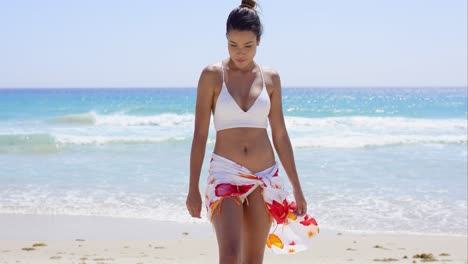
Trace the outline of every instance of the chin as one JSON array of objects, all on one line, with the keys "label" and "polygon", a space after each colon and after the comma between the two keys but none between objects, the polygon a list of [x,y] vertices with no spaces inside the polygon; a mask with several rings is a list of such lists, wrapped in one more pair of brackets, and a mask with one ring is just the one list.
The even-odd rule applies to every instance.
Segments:
[{"label": "chin", "polygon": [[233,60],[235,65],[240,68],[246,67],[246,66],[251,64],[254,61],[250,60],[246,60],[241,63],[240,63],[235,60]]}]

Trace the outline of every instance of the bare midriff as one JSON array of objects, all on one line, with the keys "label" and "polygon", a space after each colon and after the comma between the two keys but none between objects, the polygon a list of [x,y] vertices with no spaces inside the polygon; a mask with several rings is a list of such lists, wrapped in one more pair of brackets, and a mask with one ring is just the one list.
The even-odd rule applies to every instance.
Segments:
[{"label": "bare midriff", "polygon": [[214,149],[214,153],[231,160],[245,167],[255,173],[266,169],[275,164],[275,158],[272,146],[268,136],[267,130],[264,128],[237,127],[235,128],[225,129],[221,130],[216,133],[216,141]]}]

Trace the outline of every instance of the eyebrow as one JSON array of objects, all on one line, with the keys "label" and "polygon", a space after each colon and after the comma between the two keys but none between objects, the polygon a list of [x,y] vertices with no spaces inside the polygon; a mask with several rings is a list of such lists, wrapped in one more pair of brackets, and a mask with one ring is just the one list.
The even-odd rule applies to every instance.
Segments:
[{"label": "eyebrow", "polygon": [[[253,43],[253,41],[249,41],[247,42],[243,44],[249,44]],[[236,44],[237,44],[237,43],[231,40],[229,42]]]}]

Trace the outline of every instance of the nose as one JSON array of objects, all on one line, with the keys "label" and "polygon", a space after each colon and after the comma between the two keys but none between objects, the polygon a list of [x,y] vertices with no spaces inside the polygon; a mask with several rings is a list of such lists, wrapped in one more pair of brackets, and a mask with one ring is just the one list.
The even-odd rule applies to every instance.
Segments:
[{"label": "nose", "polygon": [[247,53],[245,49],[239,49],[237,53],[239,55],[245,55]]}]

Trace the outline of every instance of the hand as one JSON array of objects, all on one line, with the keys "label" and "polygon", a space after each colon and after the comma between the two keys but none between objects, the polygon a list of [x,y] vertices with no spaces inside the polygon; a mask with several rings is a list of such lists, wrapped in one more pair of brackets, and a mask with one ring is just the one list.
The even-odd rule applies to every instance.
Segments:
[{"label": "hand", "polygon": [[202,204],[201,196],[199,191],[189,191],[186,201],[186,206],[191,216],[195,218],[201,218],[200,214],[201,210]]},{"label": "hand", "polygon": [[304,216],[307,212],[307,205],[306,201],[302,192],[302,190],[298,189],[299,190],[294,190],[294,195],[296,203],[296,208],[293,212],[295,215],[300,216]]}]

